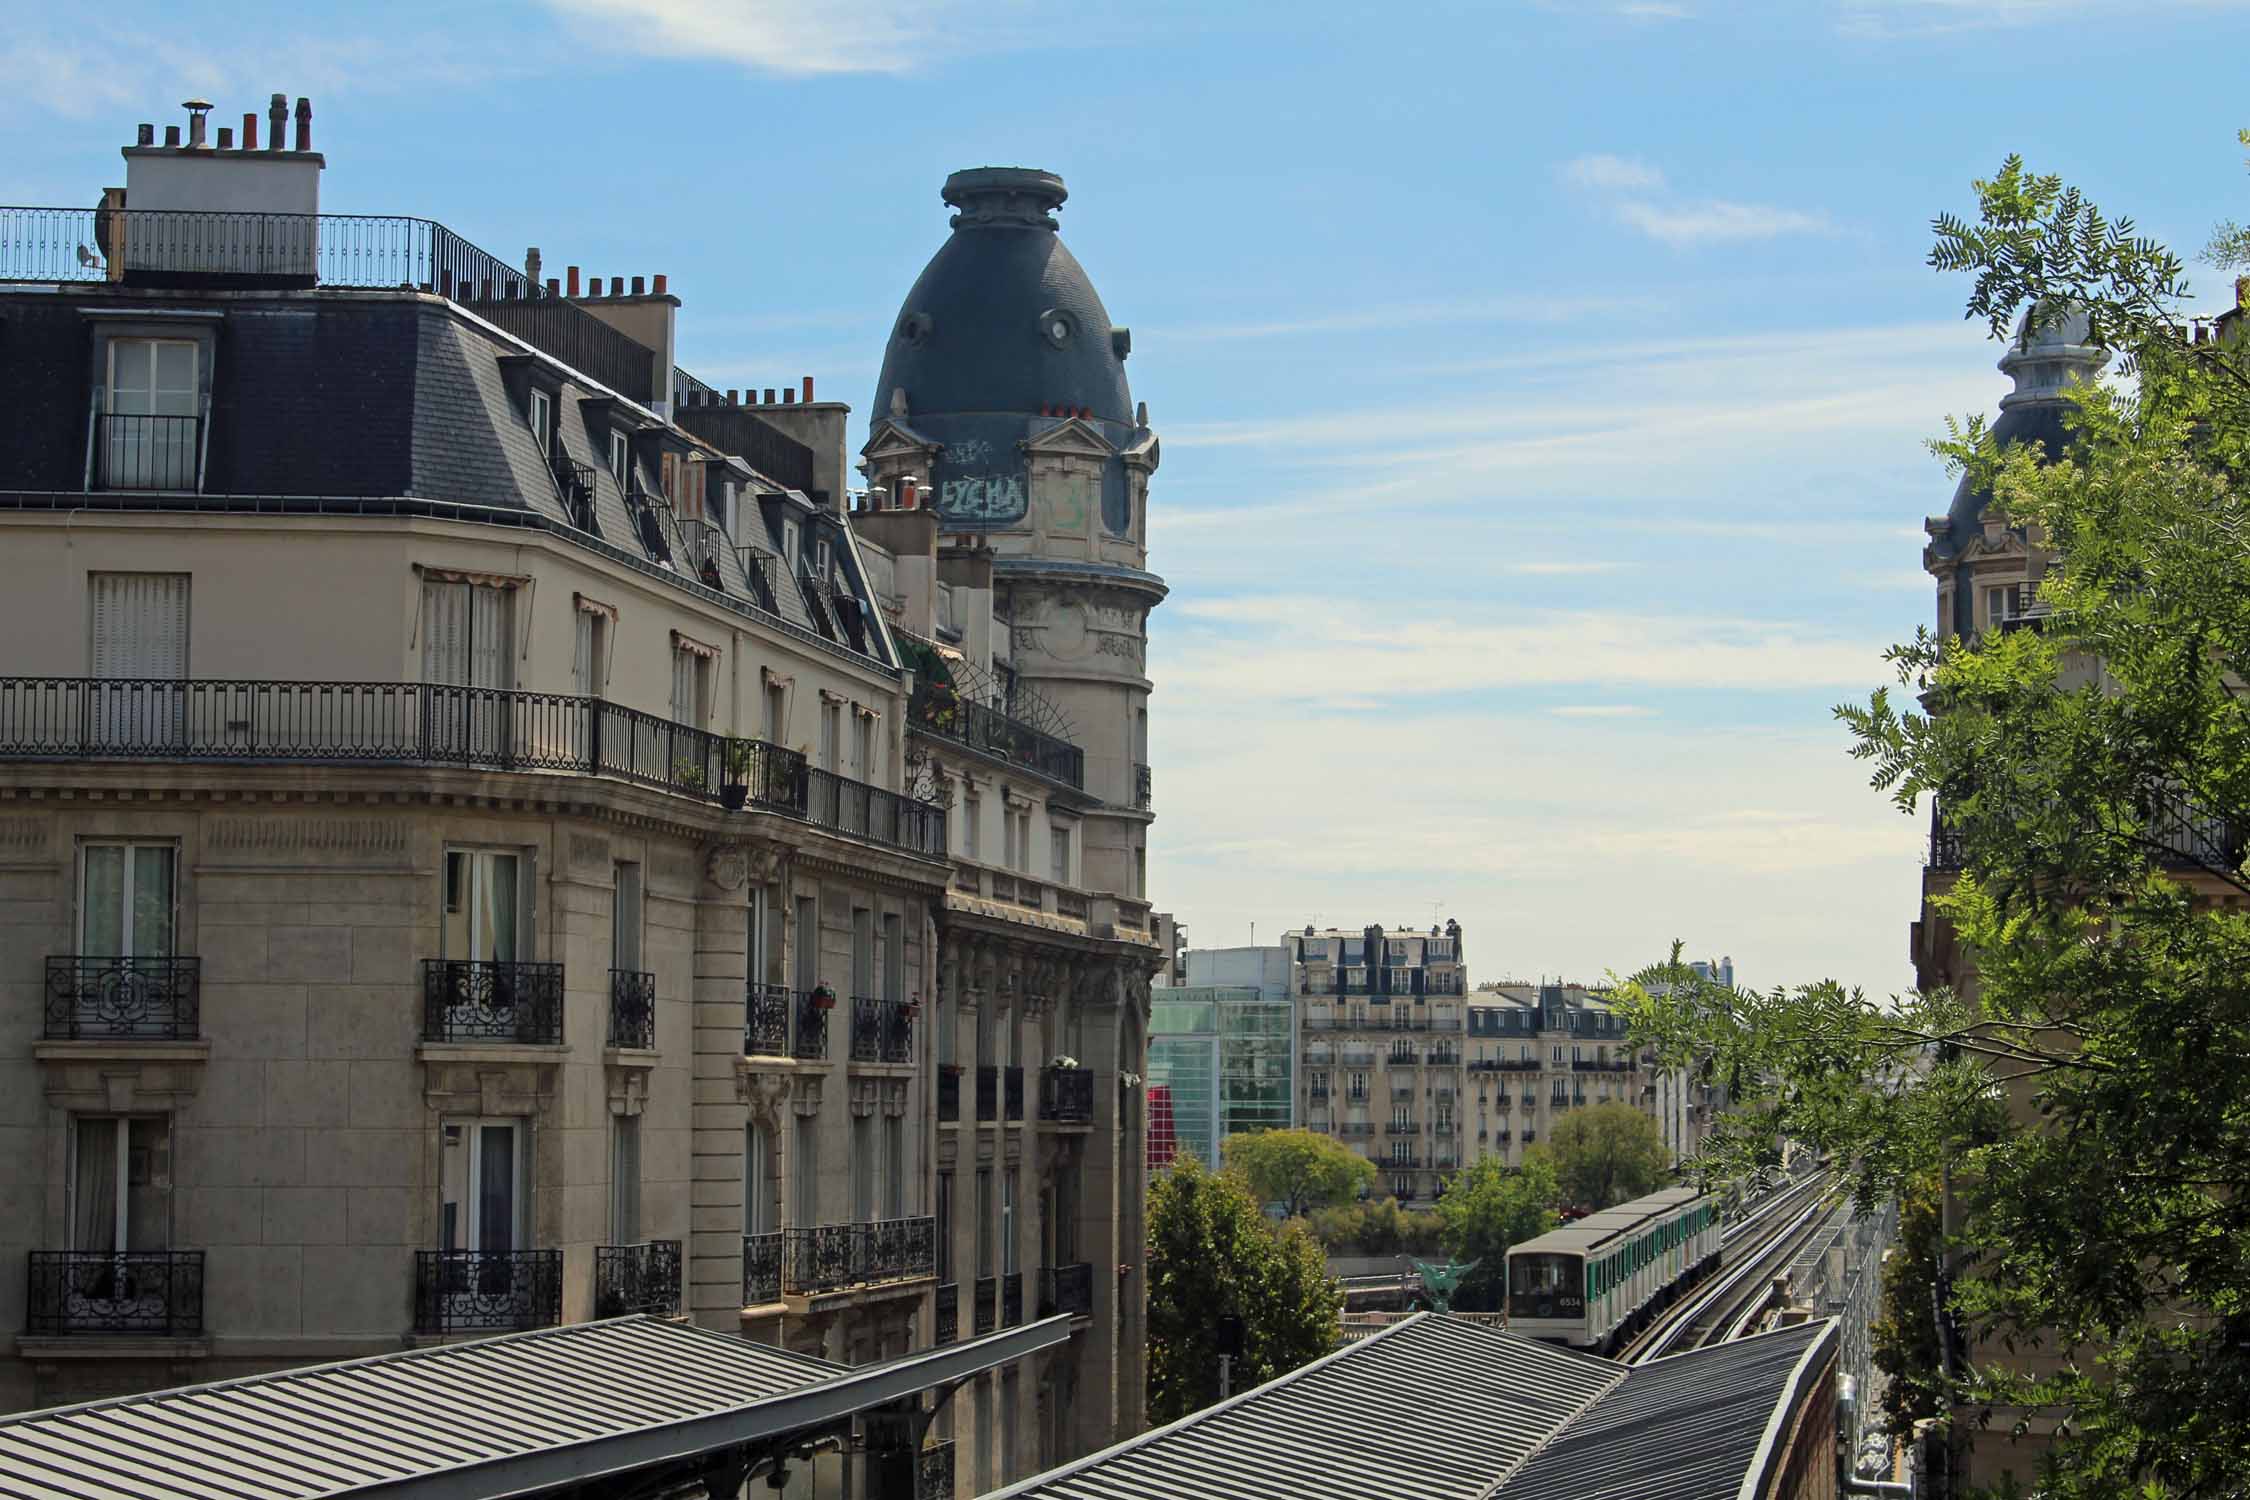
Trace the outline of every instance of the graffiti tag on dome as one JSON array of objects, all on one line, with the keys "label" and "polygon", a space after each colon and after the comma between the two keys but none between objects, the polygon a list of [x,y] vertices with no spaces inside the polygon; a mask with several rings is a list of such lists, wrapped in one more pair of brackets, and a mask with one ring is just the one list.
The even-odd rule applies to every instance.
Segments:
[{"label": "graffiti tag on dome", "polygon": [[1022,477],[1018,475],[994,475],[943,480],[937,508],[945,515],[968,519],[1005,520],[1023,516],[1027,507]]}]

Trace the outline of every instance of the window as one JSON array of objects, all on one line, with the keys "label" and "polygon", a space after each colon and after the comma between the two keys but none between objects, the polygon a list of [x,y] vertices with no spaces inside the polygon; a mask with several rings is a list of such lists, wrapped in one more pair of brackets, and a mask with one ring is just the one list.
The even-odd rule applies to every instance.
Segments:
[{"label": "window", "polygon": [[528,1236],[525,1147],[528,1132],[514,1119],[457,1119],[442,1123],[440,1249],[504,1255],[524,1246]]},{"label": "window", "polygon": [[85,845],[81,854],[78,953],[92,957],[164,957],[173,953],[176,903],[176,850],[170,845],[103,843]]},{"label": "window", "polygon": [[1069,828],[1059,825],[1050,825],[1051,878],[1060,885],[1073,883],[1072,852],[1072,834]]},{"label": "window", "polygon": [[708,655],[676,643],[673,651],[671,717],[676,722],[700,727],[707,720],[709,708],[711,660]]},{"label": "window", "polygon": [[906,1216],[904,1122],[903,1117],[886,1115],[882,1122],[883,1150],[883,1190],[880,1209],[886,1219],[898,1219]]},{"label": "window", "polygon": [[1018,1194],[1018,1169],[1009,1166],[1003,1174],[1000,1232],[1001,1237],[1002,1275],[1016,1275],[1019,1269],[1017,1237],[1015,1217]]},{"label": "window", "polygon": [[768,681],[765,687],[765,737],[769,743],[780,745],[785,743],[787,720],[787,701],[785,684]]},{"label": "window", "polygon": [[895,1003],[904,999],[904,982],[903,919],[899,914],[889,913],[882,918],[881,953],[882,997]]},{"label": "window", "polygon": [[631,862],[616,862],[613,871],[613,939],[612,968],[629,972],[641,971],[644,908],[641,865]]},{"label": "window", "polygon": [[764,1127],[755,1121],[746,1124],[744,1165],[745,1185],[743,1233],[760,1234],[772,1232],[779,1227],[771,1141]]},{"label": "window", "polygon": [[823,768],[841,774],[841,725],[842,705],[836,701],[823,699],[818,762]]},{"label": "window", "polygon": [[550,450],[552,438],[552,400],[545,391],[535,390],[530,391],[528,413],[529,426],[535,441],[543,452]]},{"label": "window", "polygon": [[935,1216],[935,1269],[937,1281],[942,1285],[954,1281],[952,1245],[954,1175],[950,1172],[940,1172],[936,1179]]},{"label": "window", "polygon": [[790,571],[800,573],[806,570],[801,553],[799,523],[794,519],[786,519],[783,523],[782,543],[784,564]]},{"label": "window", "polygon": [[89,573],[89,675],[118,685],[97,690],[91,701],[89,731],[98,741],[115,744],[177,744],[185,737],[184,703],[178,693],[156,685],[187,677],[189,634],[189,574]]},{"label": "window", "polygon": [[83,1116],[76,1119],[72,1141],[74,1158],[71,1180],[70,1248],[81,1251],[114,1252],[169,1249],[171,1173],[169,1119],[160,1117]]},{"label": "window", "polygon": [[981,798],[973,792],[965,792],[962,798],[963,820],[963,852],[965,857],[974,860],[980,858],[980,848]]},{"label": "window", "polygon": [[423,678],[426,682],[454,686],[503,689],[510,687],[512,591],[496,586],[430,579],[424,581],[422,627]]},{"label": "window", "polygon": [[877,1163],[876,1118],[870,1115],[852,1117],[852,1161],[851,1166],[853,1209],[853,1223],[870,1223],[876,1218],[875,1203]]},{"label": "window", "polygon": [[1030,843],[1031,817],[1028,810],[1010,809],[1007,815],[1009,837],[1008,866],[1018,871],[1028,873],[1031,867]]},{"label": "window", "polygon": [[810,1121],[805,1121],[792,1131],[795,1175],[792,1198],[793,1224],[799,1227],[810,1227],[820,1224],[818,1185],[818,1133]]},{"label": "window", "polygon": [[635,1115],[612,1116],[610,1232],[612,1245],[633,1245],[641,1242],[640,1213],[641,1186],[639,1118]]},{"label": "window", "polygon": [[102,423],[102,479],[106,488],[180,490],[196,488],[200,455],[200,347],[192,340],[154,339],[114,339],[109,344],[108,385]]},{"label": "window", "polygon": [[819,984],[819,936],[817,898],[810,896],[799,896],[796,902],[796,929],[794,941],[795,990],[808,993]]},{"label": "window", "polygon": [[874,923],[872,910],[856,906],[852,912],[852,933],[850,995],[854,997],[873,997],[875,977],[874,948]]},{"label": "window", "polygon": [[629,438],[623,431],[612,430],[609,435],[609,466],[613,476],[622,488],[626,483],[631,466]]},{"label": "window", "polygon": [[876,772],[875,758],[875,722],[873,716],[863,710],[855,710],[853,729],[853,745],[854,749],[853,774],[863,781],[874,781]]},{"label": "window", "polygon": [[609,645],[609,616],[598,610],[581,608],[576,612],[573,676],[574,691],[580,696],[599,697],[604,691]]},{"label": "window", "polygon": [[1997,629],[2008,614],[2007,605],[2008,588],[1995,586],[1986,589],[1988,628]]},{"label": "window", "polygon": [[1406,1106],[1395,1106],[1391,1123],[1394,1130],[1404,1130],[1410,1128],[1409,1112]]},{"label": "window", "polygon": [[441,958],[490,962],[512,962],[529,955],[527,855],[517,852],[454,849],[446,851]]}]

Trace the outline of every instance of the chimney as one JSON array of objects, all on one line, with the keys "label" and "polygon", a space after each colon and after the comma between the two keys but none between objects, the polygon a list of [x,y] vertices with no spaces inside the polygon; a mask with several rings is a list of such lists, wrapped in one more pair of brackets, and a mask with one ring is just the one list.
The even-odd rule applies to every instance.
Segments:
[{"label": "chimney", "polygon": [[164,145],[169,148],[178,148],[181,144],[181,136],[180,127],[176,125],[166,125]]},{"label": "chimney", "polygon": [[296,102],[295,112],[296,132],[294,150],[305,153],[312,151],[311,136],[312,106],[308,97],[300,96]]},{"label": "chimney", "polygon": [[763,403],[769,405],[776,404],[777,393],[775,388],[765,388],[763,396]]},{"label": "chimney", "polygon": [[739,389],[729,389],[726,394],[726,404],[730,406],[738,405]]},{"label": "chimney", "polygon": [[632,295],[641,296],[645,294],[644,278],[640,276],[632,276],[630,286]]},{"label": "chimney", "polygon": [[223,151],[231,150],[233,146],[233,131],[231,127],[219,127],[216,140],[216,149]]},{"label": "chimney", "polygon": [[137,128],[136,144],[143,147],[153,147],[155,139],[154,126],[150,123],[140,123]]},{"label": "chimney", "polygon": [[280,152],[284,147],[284,134],[288,111],[286,95],[276,92],[270,98],[268,113],[270,129],[267,150]]},{"label": "chimney", "polygon": [[567,266],[566,296],[575,299],[580,296],[580,268],[575,265]]},{"label": "chimney", "polygon": [[534,286],[541,280],[542,258],[538,246],[527,247],[525,262],[525,273],[526,281]]},{"label": "chimney", "polygon": [[910,475],[903,475],[897,481],[898,504],[901,509],[915,509],[919,507],[917,477]]},{"label": "chimney", "polygon": [[188,113],[188,148],[201,149],[207,145],[206,127],[207,117],[212,105],[207,101],[197,98],[182,102]]},{"label": "chimney", "polygon": [[253,111],[242,114],[241,137],[241,148],[245,151],[255,151],[258,145],[258,115]]},{"label": "chimney", "polygon": [[550,297],[558,297],[561,293],[561,284],[558,278],[547,278],[545,284],[546,295]]},{"label": "chimney", "polygon": [[814,399],[814,378],[807,374],[802,380],[803,388],[802,402],[810,404]]},{"label": "chimney", "polygon": [[781,391],[782,400],[783,404],[794,404],[796,395],[795,389],[790,387],[784,387]]},{"label": "chimney", "polygon": [[660,296],[668,295],[667,286],[668,279],[666,274],[659,273],[654,275],[653,282],[653,291],[655,295]]},{"label": "chimney", "polygon": [[623,296],[624,292],[624,278],[620,276],[612,276],[609,281],[609,295],[613,297]]}]

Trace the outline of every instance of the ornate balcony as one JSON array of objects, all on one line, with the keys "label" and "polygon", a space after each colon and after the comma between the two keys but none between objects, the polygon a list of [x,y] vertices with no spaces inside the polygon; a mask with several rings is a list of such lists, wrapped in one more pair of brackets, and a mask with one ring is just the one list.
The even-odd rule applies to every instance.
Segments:
[{"label": "ornate balcony", "polygon": [[955,1500],[955,1462],[956,1444],[954,1440],[941,1440],[926,1443],[917,1455],[915,1500]]},{"label": "ornate balcony", "polygon": [[654,1240],[631,1245],[596,1247],[594,1316],[604,1318],[640,1312],[668,1316],[679,1313],[681,1300],[681,1242],[676,1240]]},{"label": "ornate balcony", "polygon": [[198,1039],[200,959],[191,957],[113,957],[72,955],[48,957],[46,964],[45,1037],[51,1040],[128,1040],[190,1041]]},{"label": "ornate balcony", "polygon": [[196,1336],[202,1332],[205,1253],[199,1249],[119,1252],[30,1251],[25,1331],[32,1336],[111,1334],[176,1337]]},{"label": "ornate balcony", "polygon": [[975,1335],[979,1336],[993,1332],[998,1325],[999,1277],[988,1276],[977,1278],[974,1288],[973,1326]]},{"label": "ornate balcony", "polygon": [[560,963],[424,960],[424,1038],[425,1042],[559,1044],[563,1039],[563,967]]},{"label": "ornate balcony", "polygon": [[1024,1069],[1020,1066],[1008,1066],[1002,1070],[1003,1075],[1005,1102],[1005,1119],[1010,1122],[1021,1122],[1024,1117]]},{"label": "ornate balcony", "polygon": [[942,1123],[958,1122],[960,1118],[961,1068],[957,1065],[948,1064],[939,1066],[937,1078],[937,1118]]},{"label": "ornate balcony", "polygon": [[655,982],[653,973],[613,969],[610,973],[610,999],[607,1044],[611,1048],[649,1050],[655,1047]]},{"label": "ornate balcony", "polygon": [[743,1305],[750,1306],[779,1302],[782,1293],[783,1231],[743,1236]]},{"label": "ornate balcony", "polygon": [[1403,1124],[1395,1121],[1386,1127],[1386,1134],[1393,1137],[1415,1136],[1421,1134],[1419,1125],[1410,1121]]},{"label": "ornate balcony", "polygon": [[496,1251],[416,1251],[415,1331],[430,1334],[553,1326],[560,1321],[563,1252],[559,1250]]},{"label": "ornate balcony", "polygon": [[935,1295],[935,1314],[934,1343],[941,1346],[957,1341],[959,1334],[958,1304],[960,1287],[957,1282],[946,1282],[937,1287]]},{"label": "ornate balcony", "polygon": [[752,982],[746,985],[744,1055],[778,1057],[789,1054],[789,1021],[791,1009],[791,992],[783,986]]},{"label": "ornate balcony", "polygon": [[1077,746],[1037,728],[1000,708],[965,695],[952,684],[935,678],[919,680],[909,701],[908,716],[913,727],[947,738],[982,753],[1023,766],[1043,776],[1084,789],[1084,752]]},{"label": "ornate balcony", "polygon": [[1039,1118],[1052,1123],[1087,1124],[1092,1122],[1094,1096],[1094,1073],[1090,1068],[1049,1066],[1040,1070]]},{"label": "ornate balcony", "polygon": [[859,1223],[783,1229],[783,1291],[805,1296],[874,1283],[931,1276],[934,1268],[934,1217],[924,1216]]},{"label": "ornate balcony", "polygon": [[1000,1322],[1003,1327],[1019,1326],[1023,1321],[1024,1301],[1023,1297],[1024,1279],[1023,1272],[1007,1273],[1000,1278],[1001,1307]]},{"label": "ornate balcony", "polygon": [[1090,1263],[1081,1262],[1042,1270],[1039,1303],[1039,1316],[1044,1317],[1060,1313],[1075,1316],[1089,1316],[1092,1309],[1092,1267]]},{"label": "ornate balcony", "polygon": [[1140,810],[1151,810],[1153,802],[1153,775],[1151,766],[1147,763],[1135,763],[1135,806]]},{"label": "ornate balcony", "polygon": [[793,995],[794,1034],[791,1040],[790,1054],[800,1060],[820,1061],[827,1058],[829,1008],[817,1003],[813,992],[799,991]]},{"label": "ornate balcony", "polygon": [[855,996],[851,1001],[852,1011],[849,1056],[853,1062],[912,1063],[912,1035],[916,1007],[911,1003]]},{"label": "ornate balcony", "polygon": [[999,1069],[996,1065],[980,1064],[976,1071],[976,1119],[980,1122],[991,1122],[998,1120]]}]

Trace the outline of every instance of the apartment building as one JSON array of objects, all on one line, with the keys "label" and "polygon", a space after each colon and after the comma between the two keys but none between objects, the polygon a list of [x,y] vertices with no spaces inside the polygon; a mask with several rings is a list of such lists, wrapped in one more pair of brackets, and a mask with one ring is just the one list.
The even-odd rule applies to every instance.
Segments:
[{"label": "apartment building", "polygon": [[1554,1126],[1572,1109],[1614,1102],[1654,1111],[1656,1072],[1628,1045],[1625,1018],[1613,1011],[1601,993],[1576,984],[1500,981],[1479,986],[1469,1000],[1466,1068],[1474,1109],[1473,1153],[1500,1157],[1519,1165],[1526,1148],[1551,1137]]},{"label": "apartment building", "polygon": [[1445,1177],[1461,1168],[1467,1143],[1464,1113],[1466,977],[1461,928],[1453,921],[1427,932],[1371,925],[1361,930],[1303,928],[1283,938],[1299,1017],[1303,1086],[1299,1114],[1304,1128],[1335,1136],[1378,1164],[1378,1190],[1408,1203],[1435,1201]]},{"label": "apartment building", "polygon": [[844,506],[842,428],[819,410],[735,423],[740,441],[719,443],[680,424],[667,282],[541,279],[424,220],[324,217],[309,108],[275,99],[263,148],[255,114],[210,139],[207,107],[125,149],[126,181],[94,209],[0,210],[0,569],[10,622],[0,705],[0,1255],[24,1272],[0,1281],[0,1407],[20,1408],[644,1309],[850,1362],[926,1346],[935,1335],[943,1202],[936,1135],[942,910],[955,881],[946,808],[906,790],[912,668],[890,628]]}]

